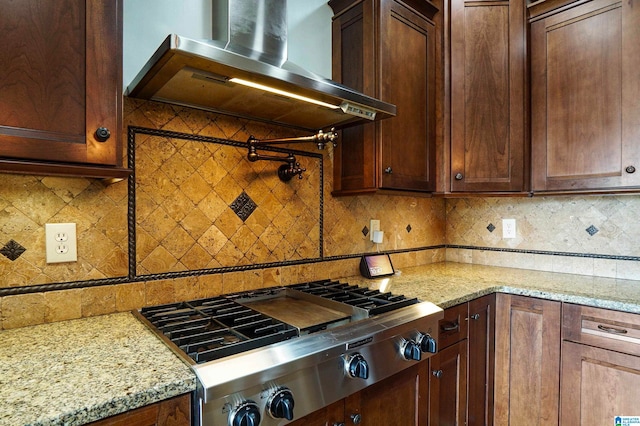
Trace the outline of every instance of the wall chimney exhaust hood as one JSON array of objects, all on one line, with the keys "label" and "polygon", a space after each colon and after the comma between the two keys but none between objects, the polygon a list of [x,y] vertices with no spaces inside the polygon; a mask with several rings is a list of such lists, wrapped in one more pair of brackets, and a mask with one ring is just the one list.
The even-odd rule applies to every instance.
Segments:
[{"label": "wall chimney exhaust hood", "polygon": [[173,34],[168,36],[129,86],[126,92],[127,96],[176,104],[313,131],[334,127],[338,129],[361,123],[396,116],[396,107],[303,69],[287,61],[287,33],[286,0],[213,0],[213,38],[209,40],[196,40]]}]

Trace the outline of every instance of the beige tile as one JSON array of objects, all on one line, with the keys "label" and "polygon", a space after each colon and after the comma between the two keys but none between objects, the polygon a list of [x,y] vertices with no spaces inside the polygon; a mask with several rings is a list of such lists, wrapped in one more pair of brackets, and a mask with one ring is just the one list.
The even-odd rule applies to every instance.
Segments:
[{"label": "beige tile", "polygon": [[2,309],[0,312],[2,320],[2,329],[8,329],[16,328],[45,323],[46,302],[43,293],[31,293],[27,294],[6,296],[1,299]]},{"label": "beige tile", "polygon": [[53,291],[44,293],[45,305],[45,322],[53,322],[72,319],[81,318],[82,316],[82,289],[71,289],[69,290]]},{"label": "beige tile", "polygon": [[139,282],[135,283],[114,285],[115,295],[115,305],[116,311],[121,312],[142,308],[145,304],[145,283]]},{"label": "beige tile", "polygon": [[152,306],[161,304],[172,303],[176,301],[174,284],[173,280],[158,280],[154,281],[149,281],[145,282],[145,306]]},{"label": "beige tile", "polygon": [[87,317],[111,313],[115,312],[116,302],[115,292],[113,286],[99,286],[95,287],[82,288],[81,292],[81,303],[82,317]]}]

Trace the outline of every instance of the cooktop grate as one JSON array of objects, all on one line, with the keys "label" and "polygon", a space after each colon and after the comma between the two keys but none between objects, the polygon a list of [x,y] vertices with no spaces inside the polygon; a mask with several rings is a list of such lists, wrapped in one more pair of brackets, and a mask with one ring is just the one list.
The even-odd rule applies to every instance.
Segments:
[{"label": "cooktop grate", "polygon": [[155,328],[197,363],[202,363],[289,339],[298,336],[298,330],[287,324],[262,314],[225,297],[210,298],[143,308],[140,312]]}]

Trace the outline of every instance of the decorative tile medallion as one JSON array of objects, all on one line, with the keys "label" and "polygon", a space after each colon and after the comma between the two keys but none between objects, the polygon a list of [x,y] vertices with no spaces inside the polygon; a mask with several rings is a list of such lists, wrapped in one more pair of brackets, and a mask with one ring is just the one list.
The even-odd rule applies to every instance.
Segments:
[{"label": "decorative tile medallion", "polygon": [[411,232],[412,228],[410,224],[408,224],[406,228],[406,230],[409,234]]},{"label": "decorative tile medallion", "polygon": [[494,225],[491,222],[487,227],[486,229],[490,232],[492,232],[496,229]]},{"label": "decorative tile medallion", "polygon": [[592,225],[586,229],[587,234],[588,232],[590,236],[591,236],[595,235],[598,231],[599,233],[599,229]]},{"label": "decorative tile medallion", "polygon": [[14,261],[20,257],[26,250],[25,248],[18,243],[12,239],[0,249],[0,253],[12,261]]},{"label": "decorative tile medallion", "polygon": [[361,232],[362,232],[362,233],[365,237],[369,234],[369,230],[367,226],[364,226],[364,227]]},{"label": "decorative tile medallion", "polygon": [[244,223],[248,218],[254,211],[257,207],[254,201],[244,191],[231,203],[230,207]]}]

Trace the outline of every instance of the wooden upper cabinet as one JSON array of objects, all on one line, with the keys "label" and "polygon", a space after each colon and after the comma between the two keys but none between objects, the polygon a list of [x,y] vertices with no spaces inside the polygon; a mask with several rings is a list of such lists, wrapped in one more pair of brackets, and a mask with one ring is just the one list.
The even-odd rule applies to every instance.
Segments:
[{"label": "wooden upper cabinet", "polygon": [[[108,177],[123,173],[122,160],[122,1],[106,0],[85,1],[77,0],[0,0],[0,32],[4,44],[0,52],[0,129],[0,171],[30,172],[37,174],[83,174]],[[89,171],[93,169],[110,169],[106,171]]]},{"label": "wooden upper cabinet", "polygon": [[448,179],[450,183],[445,191],[460,192],[522,192],[526,190],[528,168],[524,165],[527,152],[526,109],[526,12],[524,0],[451,0],[450,37],[451,159]]},{"label": "wooden upper cabinet", "polygon": [[544,13],[531,19],[532,139],[532,185],[534,191],[606,190],[623,190],[640,186],[640,60],[640,5],[638,1],[592,0],[562,7],[554,11]]},{"label": "wooden upper cabinet", "polygon": [[334,12],[333,25],[333,79],[345,85],[397,106],[397,116],[382,121],[344,129],[334,153],[334,195],[346,195],[370,193],[383,189],[429,192],[435,189],[435,95],[436,53],[436,24],[431,20],[439,9],[426,0],[330,0],[329,4]]}]

